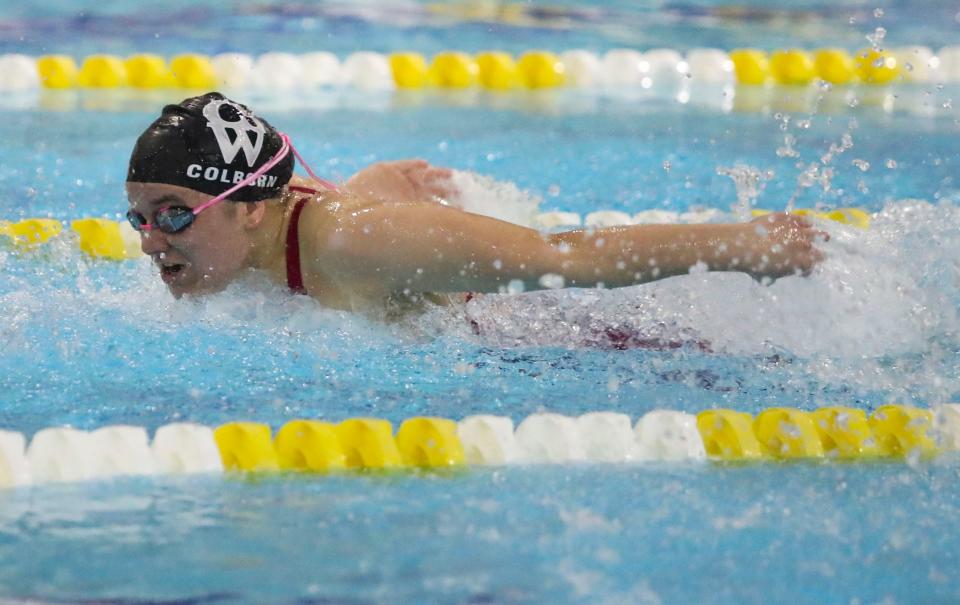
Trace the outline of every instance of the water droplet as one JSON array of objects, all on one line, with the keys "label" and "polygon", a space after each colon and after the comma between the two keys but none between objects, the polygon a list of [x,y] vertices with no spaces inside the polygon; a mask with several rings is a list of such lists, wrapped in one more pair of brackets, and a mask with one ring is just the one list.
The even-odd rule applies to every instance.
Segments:
[{"label": "water droplet", "polygon": [[565,280],[563,276],[556,274],[549,273],[541,276],[537,282],[545,289],[559,289],[563,288],[565,284]]}]

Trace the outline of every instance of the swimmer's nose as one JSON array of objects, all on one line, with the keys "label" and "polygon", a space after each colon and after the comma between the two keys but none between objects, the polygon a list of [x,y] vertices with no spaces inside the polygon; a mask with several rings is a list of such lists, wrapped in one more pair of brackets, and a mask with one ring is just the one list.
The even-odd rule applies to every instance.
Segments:
[{"label": "swimmer's nose", "polygon": [[150,232],[141,232],[141,249],[144,254],[149,256],[161,252],[165,251],[170,247],[165,234],[158,230],[154,230]]}]

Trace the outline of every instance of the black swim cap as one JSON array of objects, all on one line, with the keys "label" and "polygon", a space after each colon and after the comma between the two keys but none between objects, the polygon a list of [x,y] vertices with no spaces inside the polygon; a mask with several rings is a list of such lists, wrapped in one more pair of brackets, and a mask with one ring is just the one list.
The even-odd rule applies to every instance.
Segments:
[{"label": "black swim cap", "polygon": [[[189,98],[176,105],[167,105],[158,119],[138,138],[129,162],[127,181],[162,183],[181,186],[212,195],[218,195],[240,182],[272,158],[284,145],[277,130],[264,120],[255,116],[246,106],[235,102],[215,91],[201,96]],[[292,178],[295,156],[291,153],[260,178],[232,194],[229,199],[236,201],[256,201],[279,196],[283,186]]]}]

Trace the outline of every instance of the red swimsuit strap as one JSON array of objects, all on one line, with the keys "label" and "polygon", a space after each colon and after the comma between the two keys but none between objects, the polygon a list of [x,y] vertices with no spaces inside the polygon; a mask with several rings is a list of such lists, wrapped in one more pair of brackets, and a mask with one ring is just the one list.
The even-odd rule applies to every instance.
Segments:
[{"label": "red swimsuit strap", "polygon": [[[295,294],[307,294],[303,281],[301,269],[298,226],[300,215],[305,205],[312,198],[301,198],[295,204],[288,226],[286,242],[286,260],[287,282],[289,289]],[[309,193],[317,193],[313,190],[299,187],[290,187],[291,190]]]}]

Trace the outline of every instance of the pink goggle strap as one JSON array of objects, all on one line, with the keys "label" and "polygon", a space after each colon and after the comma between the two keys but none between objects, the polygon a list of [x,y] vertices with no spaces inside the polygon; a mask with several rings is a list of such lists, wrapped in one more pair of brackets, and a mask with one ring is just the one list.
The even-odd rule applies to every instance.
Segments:
[{"label": "pink goggle strap", "polygon": [[335,184],[320,177],[315,174],[307,163],[295,148],[287,135],[283,133],[280,133],[281,138],[285,141],[293,152],[296,158],[304,168],[312,179],[320,184],[328,190],[339,192],[338,188]]},{"label": "pink goggle strap", "polygon": [[283,133],[279,133],[283,144],[280,150],[266,163],[256,171],[240,182],[222,193],[193,209],[192,214],[196,215],[205,209],[227,198],[235,192],[252,183],[262,176],[288,155],[292,149],[296,157],[307,171],[311,178],[326,188],[333,191],[339,191],[336,185],[317,176],[294,147],[288,136]]}]

